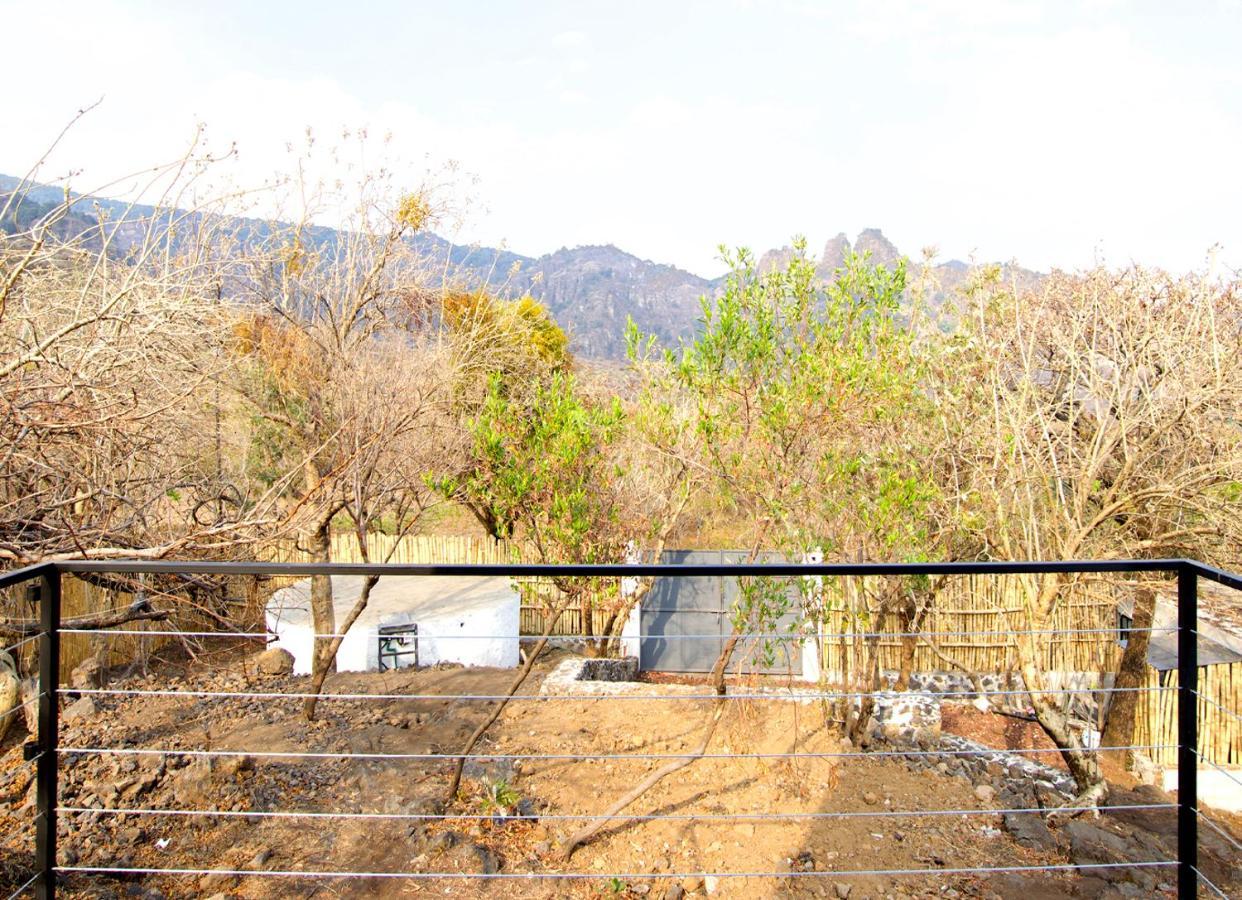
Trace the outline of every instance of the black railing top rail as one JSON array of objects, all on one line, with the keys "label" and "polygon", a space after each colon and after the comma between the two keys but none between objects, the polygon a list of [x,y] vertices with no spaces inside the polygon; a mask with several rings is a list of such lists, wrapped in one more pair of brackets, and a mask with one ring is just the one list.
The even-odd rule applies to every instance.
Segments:
[{"label": "black railing top rail", "polygon": [[1200,576],[1242,590],[1242,577],[1196,560],[1184,558],[1021,561],[986,560],[921,562],[744,563],[672,565],[643,563],[637,564],[437,564],[170,560],[114,559],[69,559],[44,562],[0,573],[0,589],[56,571],[70,573],[127,574],[357,575],[461,576],[491,574],[520,577],[635,577],[669,575],[712,577],[745,575],[794,576],[949,575],[992,574],[1078,574],[1164,572],[1172,574],[1189,567]]},{"label": "black railing top rail", "polygon": [[534,563],[442,564],[228,561],[116,559],[66,559],[39,563],[0,574],[0,588],[39,577],[49,570],[71,573],[132,574],[361,575],[370,574],[440,576],[491,574],[521,577],[621,577],[674,575],[713,577],[754,574],[777,576],[816,576],[1023,574],[1078,574],[1164,572],[1172,574],[1189,567],[1201,577],[1242,590],[1242,576],[1190,558],[1126,559],[1092,560],[981,560],[926,562],[735,563],[674,565],[645,563],[633,564],[538,564]]}]

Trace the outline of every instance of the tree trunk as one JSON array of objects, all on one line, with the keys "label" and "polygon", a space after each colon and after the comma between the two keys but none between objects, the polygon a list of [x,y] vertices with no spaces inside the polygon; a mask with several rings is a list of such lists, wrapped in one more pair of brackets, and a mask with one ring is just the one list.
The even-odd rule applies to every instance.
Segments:
[{"label": "tree trunk", "polygon": [[900,625],[902,632],[900,652],[900,668],[894,689],[900,693],[908,690],[914,667],[918,637],[911,633],[912,621],[908,616],[902,615]]},{"label": "tree trunk", "polygon": [[320,666],[313,674],[309,695],[303,702],[303,716],[308,721],[314,721],[317,701],[327,675],[335,669],[336,655],[347,633],[368,605],[371,590],[378,581],[380,576],[372,575],[365,578],[359,598],[349,613],[338,634],[328,642],[326,651],[328,664]]},{"label": "tree trunk", "polygon": [[[1097,754],[1081,746],[1070,727],[1068,714],[1046,698],[1042,693],[1032,691],[1030,695],[1037,720],[1041,727],[1057,746],[1060,753],[1075,780],[1079,793],[1069,805],[1076,807],[1094,806],[1104,801],[1109,793]],[[1034,677],[1034,673],[1026,671],[1024,666],[1023,679]],[[1027,680],[1028,690],[1031,682]]]},{"label": "tree trunk", "polygon": [[[1138,704],[1138,691],[1146,684],[1149,641],[1155,610],[1155,591],[1145,587],[1136,590],[1132,626],[1134,630],[1129,633],[1126,647],[1118,666],[1113,684],[1114,690],[1100,741],[1102,748],[1130,746],[1133,742],[1136,709]],[[1113,751],[1109,755],[1124,767],[1131,759],[1132,751]]]},{"label": "tree trunk", "polygon": [[880,669],[879,636],[883,629],[886,616],[881,600],[881,606],[876,616],[868,620],[873,622],[869,635],[865,640],[867,655],[864,672],[858,683],[858,690],[862,693],[859,704],[858,714],[847,722],[847,735],[854,744],[859,744],[865,724],[874,711],[875,693],[880,689]]},{"label": "tree trunk", "polygon": [[[336,634],[336,628],[331,577],[326,575],[316,575],[311,577],[311,593],[310,600],[314,630],[316,635],[312,657],[312,674],[322,680],[326,675],[335,670],[335,652],[332,648],[333,638],[320,636]],[[311,561],[318,563],[327,563],[331,561],[330,520],[324,520],[310,536]]]},{"label": "tree trunk", "polygon": [[579,608],[581,627],[581,632],[584,637],[584,648],[587,656],[594,657],[602,656],[603,642],[594,639],[594,621],[593,612],[594,606],[589,590],[583,589],[581,593]]},{"label": "tree trunk", "polygon": [[1107,797],[1108,787],[1100,766],[1098,754],[1082,746],[1070,727],[1067,703],[1063,709],[1044,692],[1046,686],[1037,662],[1040,655],[1033,632],[1046,629],[1051,620],[1061,585],[1059,575],[1041,577],[1037,582],[1036,598],[1029,624],[1030,632],[1017,635],[1016,645],[1020,671],[1038,723],[1056,746],[1075,780],[1079,793],[1070,804],[1075,807],[1097,806]]}]

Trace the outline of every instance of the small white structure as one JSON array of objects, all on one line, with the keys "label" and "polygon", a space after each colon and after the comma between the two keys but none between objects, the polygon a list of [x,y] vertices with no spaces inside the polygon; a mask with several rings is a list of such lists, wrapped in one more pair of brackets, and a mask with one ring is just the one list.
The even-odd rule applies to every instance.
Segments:
[{"label": "small white structure", "polygon": [[[339,671],[365,671],[453,661],[468,666],[516,667],[519,661],[520,598],[506,577],[384,576],[372,587],[367,608],[350,629],[339,648],[336,660]],[[277,636],[271,646],[287,649],[294,657],[294,674],[310,674],[314,636],[310,603],[310,578],[273,593],[265,613],[268,630]],[[361,594],[363,576],[332,576],[333,597],[337,627],[341,626]]]}]

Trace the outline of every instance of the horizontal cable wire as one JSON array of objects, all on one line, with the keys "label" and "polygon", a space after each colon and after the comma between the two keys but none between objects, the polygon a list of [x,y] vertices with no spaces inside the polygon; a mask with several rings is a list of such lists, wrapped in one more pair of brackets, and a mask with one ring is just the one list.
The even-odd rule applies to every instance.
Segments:
[{"label": "horizontal cable wire", "polygon": [[[106,609],[89,612],[89,618],[94,619],[119,613],[129,612],[135,608],[135,604],[133,602],[111,607]],[[19,628],[41,628],[42,624],[41,618],[24,618],[20,619],[5,619],[4,625]],[[140,622],[145,620],[138,619],[133,621]],[[88,617],[84,615],[82,619]],[[72,623],[72,617],[69,622]]]},{"label": "horizontal cable wire", "polygon": [[1228,896],[1218,887],[1196,866],[1191,866],[1191,868],[1202,882],[1213,891],[1216,895],[1224,900],[1229,900]]},{"label": "horizontal cable wire", "polygon": [[1233,846],[1235,850],[1242,851],[1242,845],[1227,832],[1215,823],[1202,812],[1202,810],[1196,808],[1195,812],[1202,820],[1206,824],[1215,831]]},{"label": "horizontal cable wire", "polygon": [[[1134,628],[1002,630],[933,632],[826,632],[821,636],[832,639],[946,637],[1037,635],[1057,635],[1159,633],[1172,633],[1178,631],[1177,627],[1155,627],[1144,629]],[[735,635],[726,632],[709,634],[613,635],[583,634],[549,634],[550,639],[630,640],[723,640]],[[271,632],[175,631],[152,631],[140,632],[143,637],[173,636],[186,637],[225,637],[255,639],[278,639],[278,635]],[[504,640],[538,640],[540,635],[427,634],[411,632],[400,636],[422,640],[472,639]],[[813,640],[818,636],[814,633],[772,633],[738,633],[738,639],[801,640]],[[61,634],[120,635],[134,636],[136,632],[119,629],[88,629],[60,628]],[[321,639],[345,638],[349,634],[331,633],[314,633],[314,638]]]},{"label": "horizontal cable wire", "polygon": [[0,721],[2,721],[10,716],[15,714],[30,705],[35,703],[45,695],[40,694],[0,714]]},{"label": "horizontal cable wire", "polygon": [[[999,753],[1010,754],[1035,754],[1060,752],[1053,749],[1025,748],[1002,750],[991,748],[976,750],[890,751],[858,752],[719,753],[627,754],[504,754],[358,753],[338,752],[215,750],[185,750],[169,748],[100,748],[58,747],[58,753],[81,755],[165,755],[169,756],[281,758],[391,760],[409,759],[454,761],[459,759],[474,760],[669,760],[692,759],[799,759],[917,757],[936,756],[975,756]],[[1134,745],[1106,748],[1111,751],[1167,749],[1175,749],[1178,745]]]},{"label": "horizontal cable wire", "polygon": [[[339,819],[440,821],[449,820],[484,821],[586,821],[613,820],[638,821],[776,821],[872,818],[906,818],[960,816],[992,816],[1002,814],[1045,814],[1052,810],[1038,807],[1013,809],[962,809],[812,812],[804,813],[750,813],[606,814],[521,814],[498,816],[485,814],[357,813],[329,811],[284,811],[192,810],[137,808],[98,809],[87,807],[58,807],[57,813],[96,813],[106,815],[160,815],[190,817]],[[1177,809],[1176,804],[1111,805],[1104,810],[1140,810]],[[1094,807],[1057,807],[1057,813],[1093,812],[1101,808]]]},{"label": "horizontal cable wire", "polygon": [[21,895],[39,879],[41,873],[37,873],[29,879],[8,896],[7,900],[14,900]]},{"label": "horizontal cable wire", "polygon": [[1242,723],[1242,715],[1232,711],[1223,706],[1218,702],[1197,690],[1190,692],[1200,699],[1205,701],[1227,715]]},{"label": "horizontal cable wire", "polygon": [[16,650],[27,644],[38,640],[43,635],[39,634],[33,634],[8,647],[6,647],[0,652],[11,653]]},{"label": "horizontal cable wire", "polygon": [[896,693],[908,693],[929,697],[1025,696],[1034,693],[1045,695],[1075,695],[1085,693],[1157,693],[1167,689],[1158,687],[1113,688],[1076,688],[1032,691],[1028,690],[974,690],[969,688],[953,691],[930,691],[914,690],[899,692],[888,690],[841,692],[808,691],[796,693],[775,689],[769,692],[745,694],[532,694],[500,695],[480,694],[380,694],[352,693],[264,692],[121,689],[80,689],[63,687],[58,689],[61,694],[144,696],[185,696],[212,699],[242,698],[251,699],[305,699],[411,701],[455,700],[489,702],[524,700],[538,701],[561,700],[738,700],[805,700],[858,698]]},{"label": "horizontal cable wire", "polygon": [[1192,749],[1192,753],[1199,758],[1201,762],[1205,763],[1218,771],[1236,784],[1242,787],[1242,781],[1235,777],[1234,774],[1218,765],[1214,762],[1206,758],[1196,749]]},{"label": "horizontal cable wire", "polygon": [[505,873],[322,871],[239,869],[154,868],[87,866],[57,866],[56,871],[106,874],[209,875],[303,878],[344,878],[494,880],[548,879],[553,880],[584,879],[595,881],[610,878],[626,880],[648,879],[719,878],[778,878],[952,875],[1057,871],[1076,871],[1121,868],[1168,867],[1179,865],[1174,860],[1152,860],[1140,862],[1064,864],[1033,866],[967,867],[802,871],[680,872],[571,872]]}]

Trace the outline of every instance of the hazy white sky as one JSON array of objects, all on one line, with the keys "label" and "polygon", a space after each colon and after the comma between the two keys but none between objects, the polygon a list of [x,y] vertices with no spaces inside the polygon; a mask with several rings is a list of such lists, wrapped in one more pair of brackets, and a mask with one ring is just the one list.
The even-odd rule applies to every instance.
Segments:
[{"label": "hazy white sky", "polygon": [[329,137],[348,127],[392,132],[400,176],[416,183],[429,163],[459,162],[461,190],[477,201],[457,236],[536,255],[568,244],[605,243],[711,276],[719,242],[765,249],[805,233],[815,248],[834,233],[878,226],[909,254],[935,243],[944,257],[1010,259],[1038,268],[1137,261],[1180,269],[1199,266],[1214,243],[1228,265],[1242,264],[1242,1],[1190,2],[809,2],[435,2],[160,2],[0,0],[7,116],[0,137],[0,173],[21,174],[76,109],[102,96],[103,104],[71,134],[50,170],[81,169],[81,188],[174,154],[203,121],[215,146],[238,143],[240,178],[257,181],[282,163],[285,144],[311,127]]}]

